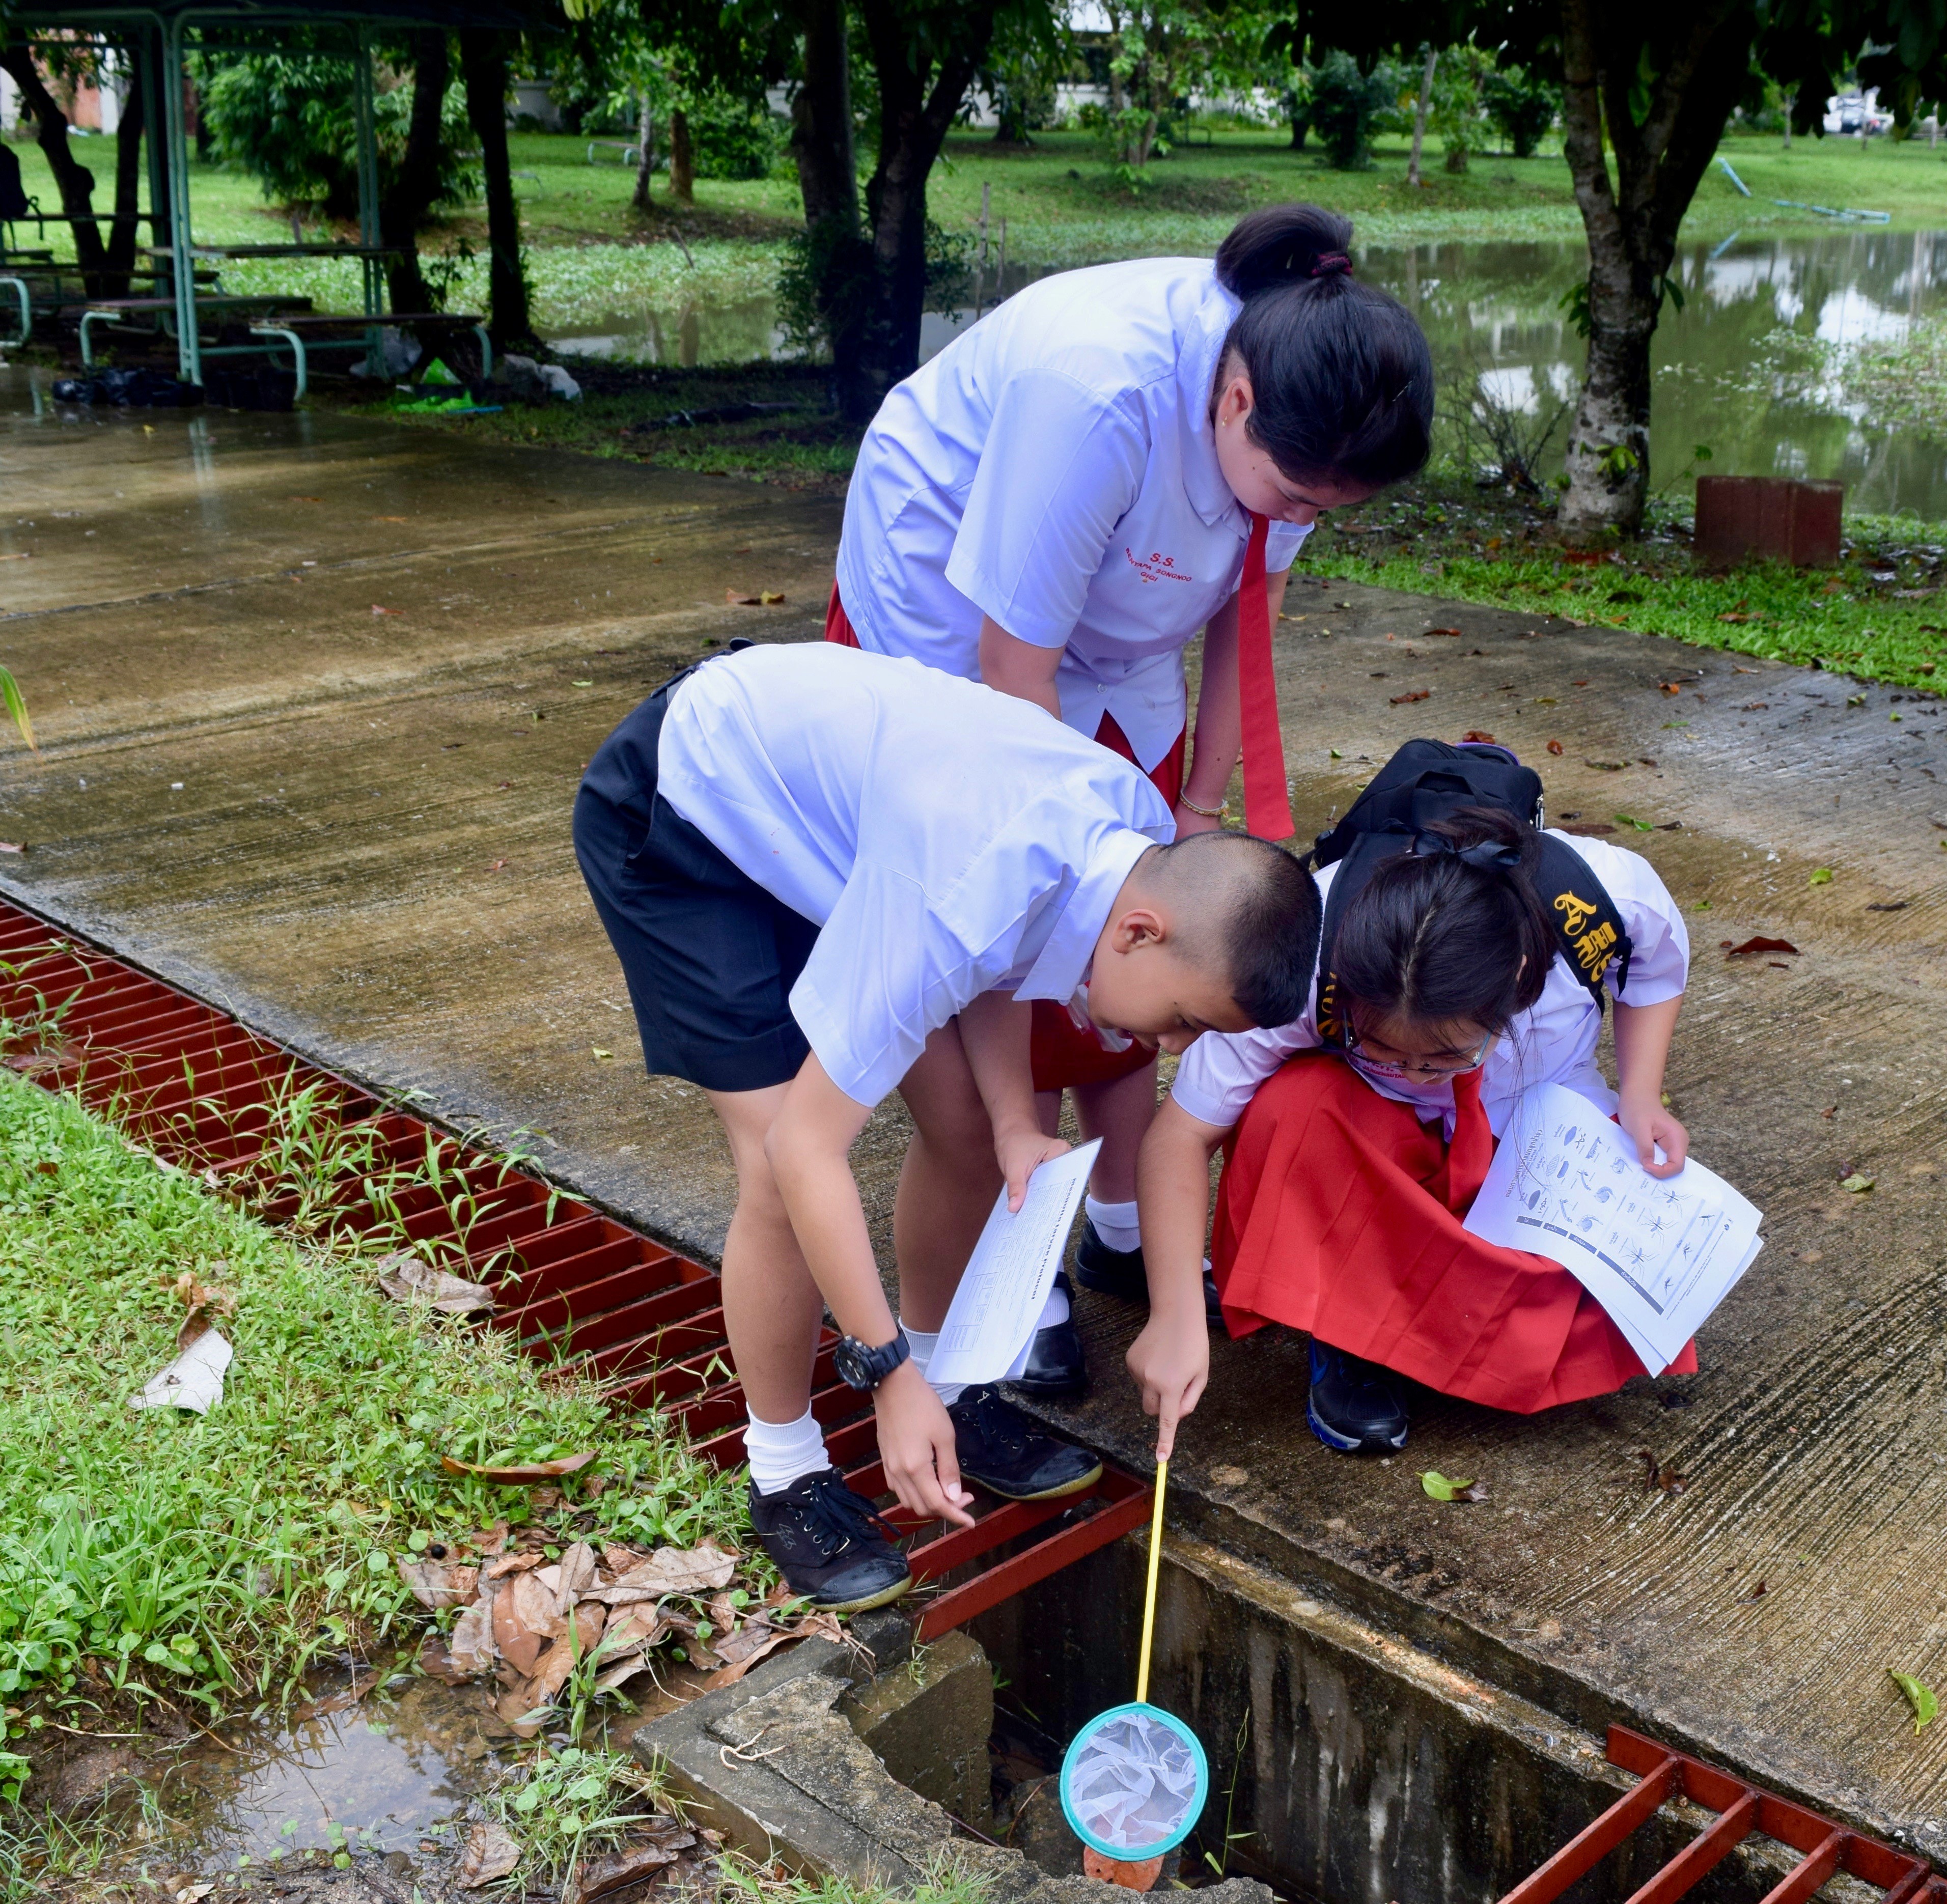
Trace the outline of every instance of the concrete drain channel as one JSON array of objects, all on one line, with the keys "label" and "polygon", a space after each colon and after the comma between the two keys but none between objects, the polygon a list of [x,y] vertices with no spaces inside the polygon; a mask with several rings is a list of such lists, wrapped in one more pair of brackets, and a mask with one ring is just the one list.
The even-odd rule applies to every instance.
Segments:
[{"label": "concrete drain channel", "polygon": [[[1947,1904],[1947,1884],[1921,1859],[1616,1725],[1603,1738],[1490,1686],[1207,1540],[1172,1533],[1166,1550],[1156,1701],[1193,1725],[1211,1754],[1212,1795],[1203,1825],[1165,1877],[1254,1904],[1277,1893],[1325,1903],[1673,1904],[1685,1895],[1721,1904]],[[850,1647],[814,1639],[641,1728],[635,1737],[735,1844],[799,1867],[912,1888],[945,1856],[986,1881],[995,1904],[1076,1904],[1097,1896],[1047,1779],[1020,1780],[997,1816],[990,1774],[997,1680],[1043,1763],[1085,1717],[1125,1699],[1144,1566],[1148,1485],[1112,1466],[1082,1501],[989,1505],[972,1528],[940,1534],[896,1514],[919,1587],[910,1602],[855,1621]],[[8,1064],[46,1089],[68,1090],[166,1163],[221,1184],[264,1169],[294,1102],[314,1125],[356,1136],[372,1166],[431,1164],[435,1178],[373,1209],[354,1172],[331,1196],[333,1219],[354,1228],[385,1218],[432,1252],[498,1278],[494,1321],[539,1358],[569,1357],[620,1407],[661,1411],[720,1465],[741,1462],[743,1402],[724,1339],[718,1280],[711,1271],[522,1168],[340,1076],[54,921],[0,901],[0,1017],[13,1034]],[[869,1497],[883,1491],[870,1413],[832,1373],[828,1331],[813,1404],[853,1485]],[[301,1214],[294,1196],[262,1212],[274,1224]]]}]

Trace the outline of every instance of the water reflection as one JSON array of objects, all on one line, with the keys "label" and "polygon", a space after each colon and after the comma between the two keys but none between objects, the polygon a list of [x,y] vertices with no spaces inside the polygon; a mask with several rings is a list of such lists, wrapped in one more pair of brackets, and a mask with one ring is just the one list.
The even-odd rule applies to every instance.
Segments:
[{"label": "water reflection", "polygon": [[[1651,445],[1652,481],[1659,485],[1685,467],[1698,444],[1708,445],[1715,471],[1834,478],[1846,483],[1849,507],[1947,519],[1947,444],[1914,431],[1880,429],[1782,333],[1838,346],[1902,338],[1914,319],[1947,310],[1947,248],[1933,233],[1895,234],[1877,229],[1685,246],[1672,274],[1685,296],[1681,311],[1667,305],[1654,342],[1655,393]],[[1528,409],[1575,392],[1585,354],[1560,303],[1586,269],[1580,244],[1454,243],[1400,250],[1368,249],[1360,261],[1363,274],[1398,294],[1419,313],[1447,371],[1478,370],[1500,399]]]},{"label": "water reflection", "polygon": [[[1781,350],[1780,333],[1833,346],[1900,339],[1915,318],[1947,311],[1947,243],[1935,232],[1895,233],[1877,227],[1776,238],[1741,237],[1684,247],[1672,274],[1685,296],[1682,311],[1667,305],[1655,338],[1652,482],[1659,486],[1685,468],[1698,444],[1708,445],[1714,471],[1833,477],[1846,482],[1852,508],[1947,520],[1947,444],[1914,430],[1884,429],[1859,409],[1806,353]],[[1481,371],[1501,400],[1535,407],[1575,392],[1585,355],[1559,302],[1586,269],[1580,242],[1517,243],[1457,240],[1402,249],[1364,248],[1360,273],[1394,292],[1419,314],[1446,373]],[[621,314],[583,335],[554,339],[561,348],[638,362],[690,365],[743,361],[783,351],[772,301],[762,297],[731,305]],[[974,314],[964,311],[926,318],[922,352],[930,357],[962,331]],[[1011,260],[1008,289],[1030,277]]]}]

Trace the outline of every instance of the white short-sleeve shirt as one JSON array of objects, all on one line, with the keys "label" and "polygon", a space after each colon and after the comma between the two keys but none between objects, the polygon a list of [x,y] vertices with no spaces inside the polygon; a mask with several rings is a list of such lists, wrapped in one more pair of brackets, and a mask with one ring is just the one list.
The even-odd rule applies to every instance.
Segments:
[{"label": "white short-sleeve shirt", "polygon": [[1117,893],[1144,852],[1175,837],[1172,819],[1151,783],[1134,767],[1024,701],[919,664],[821,643],[754,648],[708,661],[673,692],[658,745],[658,792],[750,878],[822,930],[789,998],[793,1014],[833,1082],[859,1104],[874,1105],[898,1084],[933,1032],[989,989],[1067,1002],[1085,977]]},{"label": "white short-sleeve shirt", "polygon": [[[1169,753],[1185,722],[1183,649],[1238,587],[1250,523],[1220,472],[1209,409],[1221,353],[1240,302],[1218,285],[1209,260],[1160,258],[1092,268],[1044,278],[1011,297],[890,393],[862,442],[848,493],[837,568],[840,596],[862,646],[976,680],[983,613],[1023,642],[1064,651],[1056,680],[1064,722],[1092,738],[1104,713],[1113,714],[1146,772]],[[1274,522],[1266,549],[1269,569],[1288,568],[1308,529]]]},{"label": "white short-sleeve shirt", "polygon": [[[1524,1089],[1540,1083],[1557,1083],[1580,1093],[1608,1116],[1619,1101],[1596,1063],[1602,1015],[1581,980],[1558,954],[1537,1004],[1518,1016],[1482,1067],[1481,1100],[1494,1135],[1500,1135]],[[1594,839],[1555,833],[1589,865],[1614,901],[1634,946],[1624,1001],[1633,1006],[1653,1005],[1680,995],[1685,988],[1689,947],[1682,915],[1653,867],[1641,856]],[[1206,1033],[1184,1054],[1170,1094],[1181,1109],[1203,1122],[1227,1129],[1237,1123],[1258,1087],[1294,1054],[1323,1045],[1316,1024],[1316,976],[1311,997],[1302,1017],[1283,1027],[1234,1034]],[[1450,1137],[1455,1114],[1451,1082],[1419,1082],[1364,1073],[1373,1088],[1386,1097],[1421,1107],[1425,1121],[1441,1114]],[[1323,899],[1336,866],[1323,868],[1314,876]]]}]

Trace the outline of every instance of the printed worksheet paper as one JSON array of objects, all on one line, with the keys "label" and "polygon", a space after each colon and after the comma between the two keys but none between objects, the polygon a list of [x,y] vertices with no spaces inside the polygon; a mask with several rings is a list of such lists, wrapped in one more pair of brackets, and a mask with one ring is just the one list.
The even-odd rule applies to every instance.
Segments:
[{"label": "printed worksheet paper", "polygon": [[1763,1214],[1728,1184],[1692,1158],[1676,1177],[1659,1181],[1641,1168],[1632,1141],[1585,1098],[1562,1085],[1543,1085],[1525,1092],[1464,1226],[1489,1242],[1549,1256],[1570,1271],[1602,1305],[1652,1373],[1661,1373],[1738,1280],[1763,1246],[1757,1234]]},{"label": "printed worksheet paper", "polygon": [[1004,1189],[997,1200],[954,1296],[927,1374],[933,1383],[989,1383],[1004,1378],[1028,1342],[1064,1256],[1067,1239],[1100,1144],[1098,1139],[1040,1165],[1030,1177],[1021,1209],[1009,1213]]}]

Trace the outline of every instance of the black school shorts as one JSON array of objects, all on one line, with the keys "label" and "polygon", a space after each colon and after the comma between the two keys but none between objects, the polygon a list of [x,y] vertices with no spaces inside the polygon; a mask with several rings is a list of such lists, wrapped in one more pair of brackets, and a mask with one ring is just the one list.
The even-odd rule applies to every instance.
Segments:
[{"label": "black school shorts", "polygon": [[624,969],[649,1074],[677,1076],[710,1091],[743,1091],[782,1084],[796,1076],[810,1049],[789,1009],[788,994],[815,946],[819,929],[751,880],[657,792],[657,745],[670,696],[686,676],[679,676],[629,714],[590,763],[573,814],[574,848],[590,892]]}]

